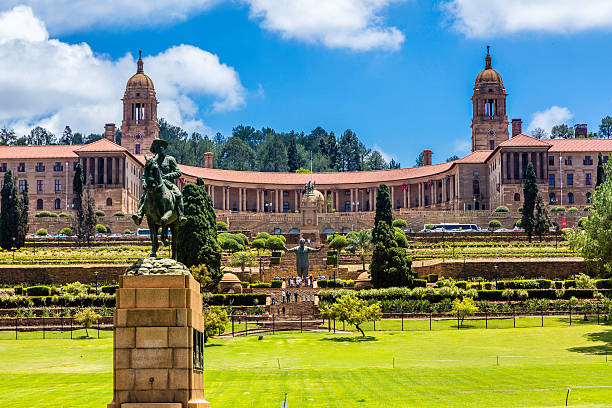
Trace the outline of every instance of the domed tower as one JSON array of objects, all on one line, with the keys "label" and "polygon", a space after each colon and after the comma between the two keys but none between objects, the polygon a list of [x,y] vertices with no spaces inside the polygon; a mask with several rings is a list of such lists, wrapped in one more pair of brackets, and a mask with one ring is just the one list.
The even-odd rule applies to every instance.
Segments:
[{"label": "domed tower", "polygon": [[502,79],[499,73],[492,69],[491,57],[489,51],[489,46],[487,46],[487,54],[485,60],[485,69],[479,73],[475,81],[474,92],[472,99],[473,104],[472,137],[472,151],[483,150],[493,150],[502,142],[509,139],[508,122],[506,111],[506,94]]},{"label": "domed tower", "polygon": [[123,99],[123,119],[121,128],[122,134],[121,145],[134,154],[143,154],[148,152],[152,142],[158,136],[159,132],[157,121],[157,102],[154,86],[152,80],[144,73],[141,55],[141,51],[139,51],[139,58],[137,62],[137,73],[128,80],[125,93]]}]

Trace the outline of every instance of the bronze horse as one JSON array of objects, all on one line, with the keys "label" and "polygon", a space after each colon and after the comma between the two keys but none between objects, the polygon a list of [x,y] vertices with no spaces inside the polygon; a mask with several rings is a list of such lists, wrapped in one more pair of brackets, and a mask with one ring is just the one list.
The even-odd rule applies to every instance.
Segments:
[{"label": "bronze horse", "polygon": [[156,257],[159,245],[158,236],[161,235],[161,241],[163,245],[168,246],[168,227],[171,231],[172,236],[171,245],[171,258],[177,260],[176,243],[176,239],[178,231],[178,215],[176,209],[176,200],[170,189],[164,183],[163,178],[155,157],[147,158],[145,154],[146,163],[144,167],[144,180],[146,180],[146,196],[144,204],[144,212],[146,216],[151,235],[152,245],[151,257]]}]

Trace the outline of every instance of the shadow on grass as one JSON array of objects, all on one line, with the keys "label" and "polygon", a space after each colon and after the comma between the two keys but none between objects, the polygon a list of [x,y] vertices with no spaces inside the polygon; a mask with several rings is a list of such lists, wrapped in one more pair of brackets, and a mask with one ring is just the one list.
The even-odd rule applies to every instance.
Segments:
[{"label": "shadow on grass", "polygon": [[592,333],[588,333],[584,336],[590,341],[597,342],[603,342],[607,344],[603,344],[592,346],[585,346],[569,348],[568,350],[573,352],[587,354],[593,354],[598,355],[607,353],[612,354],[612,329],[599,332]]},{"label": "shadow on grass", "polygon": [[222,344],[217,344],[205,343],[204,346],[205,348],[214,347],[221,347],[224,345]]},{"label": "shadow on grass", "polygon": [[323,341],[344,342],[355,343],[366,342],[377,341],[379,340],[375,337],[371,336],[362,336],[358,336],[350,337],[346,336],[338,337],[328,337],[320,339],[319,341]]}]

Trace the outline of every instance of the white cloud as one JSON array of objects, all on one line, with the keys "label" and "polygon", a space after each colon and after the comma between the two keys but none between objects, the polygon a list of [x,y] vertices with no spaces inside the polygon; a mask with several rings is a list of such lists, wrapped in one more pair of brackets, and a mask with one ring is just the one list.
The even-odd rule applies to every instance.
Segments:
[{"label": "white cloud", "polygon": [[455,154],[459,155],[468,153],[470,152],[472,147],[471,142],[470,140],[460,139],[461,140],[456,140],[453,142]]},{"label": "white cloud", "polygon": [[251,5],[251,17],[260,21],[263,28],[280,34],[285,39],[295,39],[309,43],[320,43],[331,48],[346,48],[357,51],[365,51],[377,48],[398,50],[406,37],[395,27],[385,26],[379,13],[393,2],[406,0],[245,0]]},{"label": "white cloud", "polygon": [[[19,133],[27,133],[32,126],[39,125],[47,127],[55,133],[60,133],[67,124],[75,131],[102,133],[104,122],[120,123],[122,112],[121,100],[128,78],[135,73],[136,63],[131,54],[115,60],[104,56],[96,55],[87,44],[68,44],[55,39],[50,39],[44,25],[28,7],[20,6],[0,14],[0,95],[11,95],[0,99],[0,125],[15,127]],[[145,71],[154,81],[159,102],[158,116],[189,130],[207,130],[206,126],[198,119],[199,110],[194,98],[201,98],[211,101],[210,112],[219,112],[238,108],[245,103],[245,91],[235,70],[219,61],[218,56],[190,45],[180,45],[168,49],[156,55],[144,58]]]},{"label": "white cloud", "polygon": [[524,31],[537,31],[553,33],[566,33],[577,32],[592,29],[612,29],[612,2],[608,0],[591,0],[585,1],[569,0],[448,0],[442,3],[442,9],[447,13],[455,28],[469,37],[490,37],[494,35],[513,33]]},{"label": "white cloud", "polygon": [[105,0],[101,1],[83,0],[2,0],[2,8],[7,9],[17,5],[25,5],[31,7],[36,15],[42,19],[50,31],[55,34],[66,33],[82,30],[88,30],[94,27],[140,27],[166,25],[186,20],[189,16],[209,9],[223,0]]},{"label": "white cloud", "polygon": [[553,126],[565,123],[574,116],[569,109],[565,107],[553,106],[542,111],[538,111],[533,114],[528,128],[530,132],[537,128],[542,128],[549,134]]},{"label": "white cloud", "polygon": [[386,162],[388,163],[393,159],[395,159],[395,156],[388,153],[382,150],[382,149],[378,144],[374,144],[373,146],[373,150],[378,151]]}]

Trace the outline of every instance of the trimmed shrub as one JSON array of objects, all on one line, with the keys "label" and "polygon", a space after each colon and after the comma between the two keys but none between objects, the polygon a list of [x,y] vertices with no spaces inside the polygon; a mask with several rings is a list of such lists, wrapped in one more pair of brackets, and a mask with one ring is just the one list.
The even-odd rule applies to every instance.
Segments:
[{"label": "trimmed shrub", "polygon": [[497,212],[509,212],[509,208],[508,207],[504,205],[499,205],[501,206],[496,207],[494,211]]},{"label": "trimmed shrub", "polygon": [[492,288],[492,283],[490,282],[485,282],[484,285],[484,289],[487,290],[491,290]]},{"label": "trimmed shrub", "polygon": [[64,218],[73,218],[73,215],[68,213],[63,212],[59,214],[59,217]]},{"label": "trimmed shrub", "polygon": [[575,207],[571,207],[567,210],[570,212],[576,212],[579,210]]},{"label": "trimmed shrub", "polygon": [[58,217],[58,214],[48,211],[44,210],[46,211],[41,211],[35,214],[34,216],[38,218],[45,217],[50,217],[54,218]]},{"label": "trimmed shrub", "polygon": [[266,246],[268,249],[275,250],[280,250],[284,249],[284,244],[283,240],[278,237],[280,236],[271,236],[271,237],[267,239]]},{"label": "trimmed shrub", "polygon": [[282,280],[276,280],[276,279],[271,281],[271,287],[274,288],[281,288],[282,286]]},{"label": "trimmed shrub", "polygon": [[59,233],[65,235],[72,235],[72,229],[68,227],[67,227],[60,229]]},{"label": "trimmed shrub", "polygon": [[588,217],[582,217],[578,220],[577,225],[580,228],[584,228],[584,224],[588,219]]},{"label": "trimmed shrub", "polygon": [[42,228],[38,230],[37,229],[36,235],[39,236],[45,236],[49,235],[46,229]]},{"label": "trimmed shrub", "polygon": [[430,283],[436,283],[438,280],[438,274],[430,274],[428,275],[427,276],[427,282]]},{"label": "trimmed shrub", "polygon": [[33,286],[25,288],[26,294],[28,296],[50,296],[51,294],[51,288],[48,286]]},{"label": "trimmed shrub", "polygon": [[406,237],[404,232],[398,229],[395,229],[394,234],[394,239],[398,246],[398,247],[403,248],[407,248],[408,246],[408,241]]},{"label": "trimmed shrub", "polygon": [[522,214],[523,212],[523,207],[522,205],[518,207],[518,213]]},{"label": "trimmed shrub", "polygon": [[124,217],[125,215],[126,214],[122,211],[118,211],[114,213],[113,216],[118,217]]},{"label": "trimmed shrub", "polygon": [[553,206],[550,211],[553,212],[563,212],[567,210],[564,208],[566,207],[558,205],[560,206]]},{"label": "trimmed shrub", "polygon": [[123,233],[124,234],[130,234],[132,233],[130,229],[125,229]]},{"label": "trimmed shrub", "polygon": [[404,229],[407,227],[407,223],[405,220],[401,219],[396,219],[392,221],[392,226],[395,227],[402,229]]},{"label": "trimmed shrub", "polygon": [[227,231],[228,229],[228,224],[222,221],[217,221],[216,224],[217,231]]},{"label": "trimmed shrub", "polygon": [[467,282],[465,281],[458,281],[454,283],[457,288],[464,289],[464,290],[467,289]]},{"label": "trimmed shrub", "polygon": [[612,279],[599,279],[595,281],[596,287],[598,289],[612,289]]},{"label": "trimmed shrub", "polygon": [[250,306],[265,305],[267,294],[207,294],[209,293],[203,295],[204,302],[214,306]]},{"label": "trimmed shrub", "polygon": [[426,229],[432,229],[434,228],[434,224],[425,224],[424,227]]},{"label": "trimmed shrub", "polygon": [[515,225],[517,228],[521,228],[522,226],[522,219],[518,219],[515,224]]},{"label": "trimmed shrub", "polygon": [[267,240],[271,235],[269,233],[265,232],[260,232],[256,235],[255,239],[262,239]]},{"label": "trimmed shrub", "polygon": [[17,295],[22,295],[24,291],[24,288],[20,286],[16,287],[14,287],[14,294]]},{"label": "trimmed shrub", "polygon": [[494,220],[496,219],[489,221],[488,225],[490,229],[494,229],[499,228],[503,225],[502,224],[499,220]]},{"label": "trimmed shrub", "polygon": [[280,265],[281,261],[281,257],[271,257],[270,260],[270,264],[273,265]]},{"label": "trimmed shrub", "polygon": [[551,280],[545,279],[536,279],[537,283],[538,281],[539,289],[550,289],[553,283]]},{"label": "trimmed shrub", "polygon": [[102,286],[101,289],[101,293],[111,294],[115,294],[116,290],[120,287],[117,285],[110,285],[108,286]]},{"label": "trimmed shrub", "polygon": [[274,257],[282,257],[282,251],[272,251],[271,256]]},{"label": "trimmed shrub", "polygon": [[259,282],[255,282],[251,284],[250,283],[250,287],[255,288],[270,288],[272,287],[271,283]]},{"label": "trimmed shrub", "polygon": [[102,217],[106,216],[105,212],[102,210],[96,210],[95,212],[95,216],[98,217]]},{"label": "trimmed shrub", "polygon": [[107,228],[103,225],[101,224],[97,224],[95,227],[96,231],[99,233],[105,233],[107,232]]},{"label": "trimmed shrub", "polygon": [[423,288],[427,287],[427,280],[423,279],[413,279],[411,288],[412,287],[413,288],[419,287],[423,287]]},{"label": "trimmed shrub", "polygon": [[555,289],[562,289],[563,287],[563,281],[555,281],[554,284]]},{"label": "trimmed shrub", "polygon": [[584,211],[588,212],[592,211],[592,208],[594,207],[590,206],[585,206],[583,210]]},{"label": "trimmed shrub", "polygon": [[565,280],[564,283],[564,288],[566,289],[570,288],[574,288],[576,287],[576,283],[575,280]]}]

